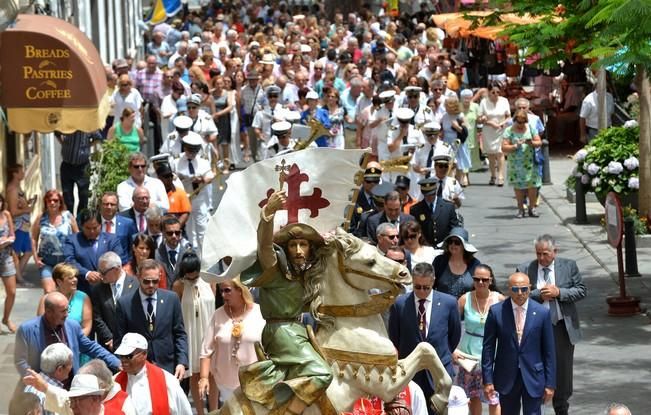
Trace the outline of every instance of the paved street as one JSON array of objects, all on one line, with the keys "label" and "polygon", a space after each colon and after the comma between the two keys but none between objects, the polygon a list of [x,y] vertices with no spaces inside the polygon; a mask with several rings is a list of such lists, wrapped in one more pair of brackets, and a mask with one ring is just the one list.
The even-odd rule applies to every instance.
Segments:
[{"label": "paved street", "polygon": [[[471,185],[466,191],[466,202],[463,208],[466,226],[471,235],[471,242],[480,249],[476,257],[494,267],[501,288],[518,263],[534,258],[533,241],[538,234],[550,233],[560,241],[561,255],[577,260],[588,289],[588,297],[578,305],[584,333],[584,341],[577,346],[575,358],[575,392],[570,413],[578,415],[592,415],[600,413],[609,401],[620,401],[626,403],[635,415],[646,414],[649,407],[647,398],[651,392],[651,385],[648,381],[651,364],[650,321],[646,315],[622,318],[607,316],[606,296],[619,291],[615,282],[616,260],[614,250],[606,244],[606,237],[599,224],[602,208],[594,202],[588,205],[589,225],[573,225],[574,206],[565,200],[564,180],[572,166],[572,161],[560,156],[552,161],[553,184],[542,189],[543,200],[540,207],[541,218],[515,219],[515,202],[511,188],[507,186],[500,188],[487,185],[488,177],[486,173],[471,174]],[[0,414],[6,413],[7,402],[17,380],[13,362],[14,335],[4,334],[0,339]],[[643,277],[627,279],[629,293],[641,296],[643,308],[651,299],[651,248],[638,249],[638,264]],[[33,316],[40,293],[39,289],[19,289],[17,302],[13,317],[14,322],[21,322]],[[552,408],[547,408],[546,414],[553,414]]]}]

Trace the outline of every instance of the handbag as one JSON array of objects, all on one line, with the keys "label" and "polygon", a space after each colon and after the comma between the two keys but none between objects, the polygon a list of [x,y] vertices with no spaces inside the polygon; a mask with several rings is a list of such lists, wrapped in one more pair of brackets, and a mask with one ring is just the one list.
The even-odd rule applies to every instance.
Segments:
[{"label": "handbag", "polygon": [[474,356],[457,350],[459,357],[456,363],[464,369],[467,373],[472,373],[479,364],[479,357]]}]

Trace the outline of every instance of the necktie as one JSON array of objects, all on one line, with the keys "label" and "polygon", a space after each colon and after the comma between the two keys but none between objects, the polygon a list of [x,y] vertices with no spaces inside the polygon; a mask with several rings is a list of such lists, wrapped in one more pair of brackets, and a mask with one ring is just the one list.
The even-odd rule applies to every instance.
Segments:
[{"label": "necktie", "polygon": [[173,250],[169,250],[168,253],[170,263],[174,268],[176,265],[176,256],[177,252]]},{"label": "necktie", "polygon": [[[195,174],[195,169],[193,165],[193,160],[188,160],[188,169],[191,176],[192,174],[193,178]],[[192,185],[193,190],[196,190],[198,187],[198,183],[195,183],[193,180]]]},{"label": "necktie", "polygon": [[[432,162],[434,151],[434,145],[431,145],[430,151],[429,151],[427,159],[426,166],[427,168],[431,168],[432,166]],[[425,175],[426,178],[429,178],[431,175],[431,171],[428,170]]]},{"label": "necktie", "polygon": [[[556,299],[550,299],[549,301],[550,315],[552,323],[556,325],[560,318],[558,311],[558,304]],[[546,285],[551,283],[549,275],[551,271],[548,267],[543,267],[543,275]]]},{"label": "necktie", "polygon": [[117,298],[117,287],[115,283],[111,283],[110,285],[112,293],[113,303],[116,304]]},{"label": "necktie", "polygon": [[437,197],[441,197],[442,196],[443,186],[444,188],[444,183],[442,179],[440,179],[439,182],[437,192]]},{"label": "necktie", "polygon": [[427,333],[427,320],[425,306],[426,299],[419,299],[418,316],[419,330],[422,340],[426,339]]},{"label": "necktie", "polygon": [[105,221],[105,231],[108,233],[112,233],[112,221]]},{"label": "necktie", "polygon": [[147,300],[147,317],[149,325],[149,331],[153,333],[155,318],[153,304],[153,297],[149,297],[145,300]]},{"label": "necktie", "polygon": [[525,320],[525,312],[523,307],[521,306],[516,306],[516,327],[518,342],[519,345],[520,343],[522,338]]}]

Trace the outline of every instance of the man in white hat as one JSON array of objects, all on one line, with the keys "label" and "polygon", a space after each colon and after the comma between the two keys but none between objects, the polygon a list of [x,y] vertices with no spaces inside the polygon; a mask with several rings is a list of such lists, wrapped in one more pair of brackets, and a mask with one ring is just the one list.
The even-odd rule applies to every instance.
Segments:
[{"label": "man in white hat", "polygon": [[190,130],[193,124],[193,121],[189,116],[181,115],[174,118],[173,123],[176,131],[171,132],[164,140],[162,145],[159,150],[159,153],[166,153],[170,154],[170,165],[174,160],[178,159],[182,151],[181,140]]},{"label": "man in white hat", "polygon": [[[411,123],[415,114],[414,111],[408,108],[399,108],[395,110],[395,120],[389,129],[387,140],[387,148],[389,152],[389,156],[386,160],[395,160],[403,156],[408,156],[414,153],[417,147],[425,143],[421,132],[417,129]],[[383,180],[394,182],[398,174],[397,172],[393,172],[385,170],[383,176]],[[379,161],[382,162],[384,158],[380,158]]]},{"label": "man in white hat", "polygon": [[197,156],[201,149],[204,141],[195,133],[191,132],[182,138],[184,151],[176,162],[175,167],[176,174],[180,178],[185,190],[190,196],[192,207],[192,211],[186,225],[186,230],[189,240],[194,248],[200,253],[206,228],[210,217],[210,212],[212,208],[212,190],[209,185],[215,177],[209,162],[203,158]]},{"label": "man in white hat", "polygon": [[184,415],[193,413],[191,407],[185,394],[181,388],[177,379],[170,373],[147,361],[147,353],[148,345],[147,341],[142,335],[135,333],[126,333],[123,338],[121,343],[115,353],[122,363],[123,370],[116,375],[115,380],[127,393],[131,397],[138,415],[152,415],[157,414]]},{"label": "man in white hat", "polygon": [[192,120],[191,130],[197,133],[205,140],[211,143],[216,140],[218,131],[213,119],[211,115],[204,110],[200,108],[202,102],[202,98],[200,94],[193,94],[188,98],[187,105],[189,118]]},{"label": "man in white hat", "polygon": [[[434,155],[438,148],[442,148],[451,151],[450,146],[442,140],[440,140],[441,126],[439,122],[435,121],[431,121],[422,126],[421,131],[425,140],[425,144],[417,148],[410,162],[412,174],[410,178],[412,181],[412,185],[417,184],[419,180],[429,177],[433,174],[434,168]],[[420,198],[421,193],[419,188],[412,188],[410,190],[416,199]]]},{"label": "man in white hat", "polygon": [[95,375],[89,374],[78,374],[74,376],[69,392],[58,386],[47,383],[42,377],[32,370],[28,370],[28,374],[23,378],[23,382],[28,385],[32,386],[45,394],[45,400],[43,406],[47,411],[61,415],[104,415],[104,407],[102,402],[105,392],[99,385],[98,379]]},{"label": "man in white hat", "polygon": [[266,147],[266,152],[265,159],[271,158],[278,155],[285,154],[292,151],[297,141],[291,138],[292,123],[285,121],[273,123],[271,127],[273,135]]},{"label": "man in white hat", "polygon": [[254,117],[252,125],[260,147],[260,155],[264,155],[264,149],[269,142],[271,135],[271,125],[276,122],[285,120],[286,111],[280,103],[280,98],[281,90],[277,85],[272,85],[267,88],[265,92],[268,104],[264,106],[261,110],[257,111]]},{"label": "man in white hat", "polygon": [[392,90],[380,92],[379,97],[383,106],[370,116],[368,127],[372,128],[373,130],[372,134],[377,138],[377,143],[378,161],[387,160],[391,158],[387,140],[388,132],[394,116],[395,91]]},{"label": "man in white hat", "polygon": [[462,202],[465,198],[463,190],[459,182],[455,178],[448,176],[448,174],[452,160],[452,154],[449,147],[443,146],[436,147],[433,157],[434,169],[431,176],[438,180],[439,184],[437,192],[437,196],[441,197],[445,200],[452,202],[456,208],[460,207]]}]

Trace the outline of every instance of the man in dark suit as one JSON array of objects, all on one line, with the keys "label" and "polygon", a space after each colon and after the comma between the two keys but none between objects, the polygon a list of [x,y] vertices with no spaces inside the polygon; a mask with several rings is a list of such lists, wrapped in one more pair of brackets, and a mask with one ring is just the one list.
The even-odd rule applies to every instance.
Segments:
[{"label": "man in dark suit", "polygon": [[182,255],[185,251],[192,248],[190,243],[182,237],[181,225],[177,217],[168,216],[162,221],[162,226],[164,241],[157,249],[155,255],[156,259],[164,265],[167,275],[167,287],[171,287],[176,278],[176,266]]},{"label": "man in dark suit", "polygon": [[147,233],[148,228],[145,214],[150,205],[150,192],[145,186],[139,186],[134,189],[132,196],[133,206],[125,211],[120,212],[120,216],[129,218],[133,221],[138,232],[143,233]]},{"label": "man in dark suit", "polygon": [[100,212],[102,217],[102,232],[115,235],[119,240],[122,247],[122,251],[124,256],[123,261],[128,262],[131,258],[131,239],[138,231],[133,220],[125,216],[117,215],[118,207],[118,197],[116,192],[109,191],[102,195]]},{"label": "man in dark suit", "polygon": [[367,227],[368,219],[377,213],[384,212],[384,197],[391,191],[395,190],[394,185],[388,182],[384,182],[374,186],[370,193],[373,200],[374,209],[362,213],[356,228],[353,234],[358,237],[363,239],[368,240]]},{"label": "man in dark suit", "polygon": [[410,213],[421,226],[423,236],[430,246],[434,246],[443,241],[448,235],[452,228],[460,225],[454,206],[452,203],[437,195],[439,184],[438,179],[431,177],[418,181],[424,198],[419,202],[411,207]]},{"label": "man in dark suit", "polygon": [[516,271],[528,274],[530,280],[535,282],[531,294],[531,298],[549,309],[554,333],[556,360],[556,387],[553,399],[553,405],[556,415],[567,415],[569,408],[568,400],[572,396],[573,388],[573,360],[575,344],[581,339],[581,334],[578,314],[575,303],[585,297],[587,292],[577,265],[574,260],[557,257],[558,248],[556,242],[552,236],[546,234],[538,237],[535,242],[536,260],[520,265]]},{"label": "man in dark suit", "polygon": [[[413,283],[413,292],[400,296],[391,308],[388,327],[389,337],[396,348],[401,359],[406,358],[420,342],[426,341],[434,347],[441,361],[450,376],[454,379],[454,369],[452,363],[452,353],[456,348],[460,340],[461,334],[460,318],[456,298],[450,295],[433,290],[435,276],[432,265],[427,263],[415,264],[412,271]],[[412,378],[422,389],[427,400],[434,393],[436,385],[428,371],[420,371]],[[430,414],[434,413],[428,408]]]},{"label": "man in dark suit", "polygon": [[160,278],[159,265],[157,261],[149,259],[143,261],[139,267],[139,289],[130,295],[121,297],[117,303],[118,336],[114,340],[114,347],[118,348],[123,335],[131,332],[140,334],[146,338],[149,344],[148,348],[147,359],[181,380],[188,366],[187,339],[182,316],[180,300],[174,292],[157,288]]},{"label": "man in dark suit", "polygon": [[555,350],[552,326],[548,309],[534,301],[529,301],[530,285],[528,275],[521,273],[516,273],[510,276],[508,285],[510,298],[491,307],[489,311],[485,325],[482,355],[482,373],[485,395],[492,398],[498,391],[502,414],[519,414],[522,405],[523,415],[542,415],[541,406],[553,397],[555,386]]},{"label": "man in dark suit", "polygon": [[379,224],[389,222],[399,227],[401,224],[414,219],[413,216],[403,213],[401,207],[400,196],[398,192],[392,189],[384,198],[384,212],[379,212],[369,217],[366,225],[367,235],[373,243],[377,244],[377,238],[376,231]]},{"label": "man in dark suit", "polygon": [[91,293],[91,297],[93,308],[93,327],[96,334],[98,342],[108,350],[113,351],[113,343],[118,331],[118,325],[116,313],[117,309],[117,302],[120,298],[128,296],[138,290],[139,282],[135,277],[126,275],[121,265],[121,259],[115,252],[106,252],[99,259],[98,269],[102,277],[102,283],[92,287]]},{"label": "man in dark suit", "polygon": [[372,190],[380,181],[382,171],[379,167],[371,166],[367,166],[363,176],[363,182],[359,190],[350,225],[350,231],[353,232],[357,229],[361,216],[365,212],[372,211],[376,209],[372,194]]},{"label": "man in dark suit", "polygon": [[75,358],[71,360],[73,364],[72,375],[76,373],[79,368],[79,354],[83,353],[93,358],[99,358],[115,371],[120,367],[120,361],[94,341],[84,335],[78,322],[68,318],[68,300],[65,295],[55,291],[46,295],[44,301],[44,314],[21,324],[17,330],[14,351],[14,363],[21,377],[26,376],[28,367],[36,372],[40,372],[41,353],[49,345],[55,343],[63,343],[71,349]]},{"label": "man in dark suit", "polygon": [[120,242],[115,236],[101,231],[101,227],[102,219],[100,213],[95,211],[83,210],[79,216],[79,223],[82,231],[68,237],[64,243],[63,251],[66,262],[76,267],[78,271],[78,289],[90,295],[90,290],[91,284],[95,284],[101,282],[101,276],[98,271],[98,261],[100,256],[105,252],[112,251],[118,254],[122,259],[123,263],[126,263]]}]

